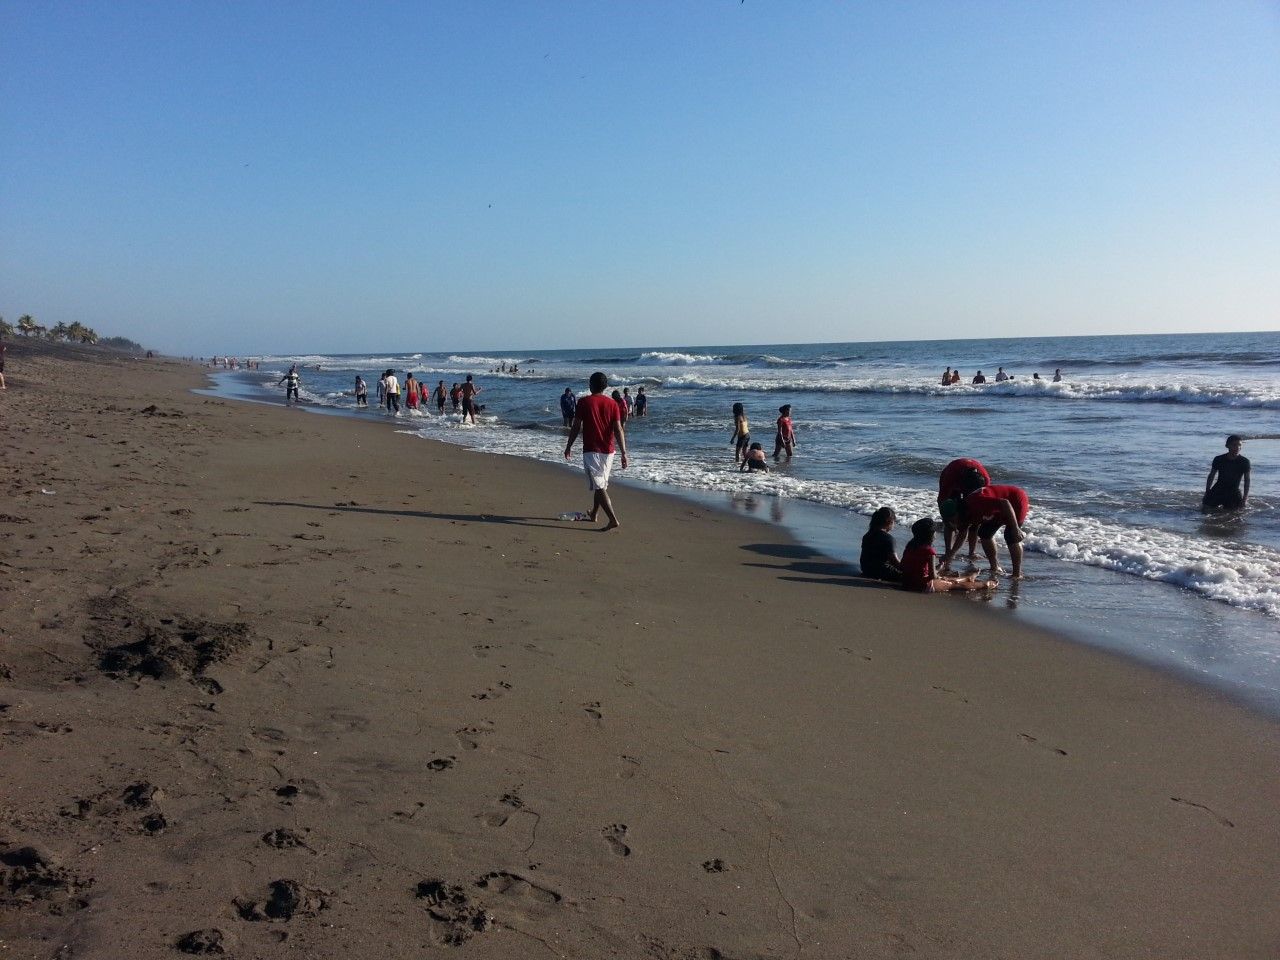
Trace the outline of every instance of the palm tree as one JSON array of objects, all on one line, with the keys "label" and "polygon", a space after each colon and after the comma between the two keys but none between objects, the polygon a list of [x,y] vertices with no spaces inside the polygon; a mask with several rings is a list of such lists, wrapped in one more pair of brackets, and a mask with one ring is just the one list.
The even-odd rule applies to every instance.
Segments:
[{"label": "palm tree", "polygon": [[70,339],[69,327],[65,322],[60,322],[48,331],[48,336],[51,341],[63,340],[64,341]]},{"label": "palm tree", "polygon": [[24,336],[30,336],[38,326],[30,315],[24,314],[18,319],[18,328]]},{"label": "palm tree", "polygon": [[13,325],[4,320],[3,317],[0,317],[0,338],[6,337],[11,338],[15,331]]}]

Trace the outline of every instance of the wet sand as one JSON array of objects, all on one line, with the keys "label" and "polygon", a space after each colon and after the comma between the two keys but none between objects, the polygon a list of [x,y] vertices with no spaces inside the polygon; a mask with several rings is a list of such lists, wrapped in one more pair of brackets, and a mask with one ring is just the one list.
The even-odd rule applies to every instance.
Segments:
[{"label": "wet sand", "polygon": [[399,436],[390,427],[193,395],[198,368],[17,344],[9,348],[8,391],[1,393],[0,622],[0,952],[11,957],[422,957],[726,958],[961,957],[1274,957],[1280,947],[1279,727],[1222,699],[1151,670],[1002,620],[973,602],[875,589],[769,526],[638,489],[616,491],[623,530],[607,535],[553,517],[588,503],[580,474]]}]

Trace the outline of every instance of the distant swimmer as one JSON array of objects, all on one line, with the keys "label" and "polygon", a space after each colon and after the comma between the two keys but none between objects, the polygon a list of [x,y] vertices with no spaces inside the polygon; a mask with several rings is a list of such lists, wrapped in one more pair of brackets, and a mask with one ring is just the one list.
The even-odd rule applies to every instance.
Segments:
[{"label": "distant swimmer", "polygon": [[1249,459],[1240,454],[1243,441],[1241,436],[1233,434],[1226,439],[1227,453],[1214,457],[1206,482],[1206,488],[1202,503],[1202,510],[1235,510],[1245,506],[1250,491],[1251,465]]},{"label": "distant swimmer", "polygon": [[788,461],[792,458],[796,444],[793,423],[791,417],[791,404],[785,404],[779,408],[779,416],[776,423],[775,449],[773,453],[773,460],[778,461],[781,453],[785,450]]},{"label": "distant swimmer", "polygon": [[611,394],[611,398],[618,407],[620,416],[623,422],[626,421],[629,411],[625,400],[619,390],[614,389]]},{"label": "distant swimmer", "polygon": [[634,401],[630,393],[629,387],[623,389],[623,399],[627,414],[627,418],[630,419],[634,414]]},{"label": "distant swimmer", "polygon": [[740,402],[735,402],[732,407],[732,411],[734,419],[734,431],[729,441],[735,448],[735,463],[740,463],[745,457],[751,442],[748,417],[745,412],[744,404]]},{"label": "distant swimmer", "polygon": [[[1029,511],[1029,499],[1025,491],[1014,485],[987,485],[980,476],[970,474],[965,481],[966,495],[964,499],[959,527],[963,529],[975,525],[989,564],[990,577],[1004,572],[998,563],[994,536],[1003,527],[1012,565],[1013,579],[1022,579],[1023,542],[1025,536],[1021,528]],[[957,536],[942,562],[945,568],[964,542],[964,536]]]},{"label": "distant swimmer", "polygon": [[641,386],[638,390],[635,400],[634,407],[634,416],[639,417],[647,417],[648,403],[648,398],[645,392],[645,387]]},{"label": "distant swimmer", "polygon": [[355,379],[355,399],[357,407],[367,407],[367,385],[362,376],[357,375]]},{"label": "distant swimmer", "polygon": [[573,391],[570,387],[566,387],[564,392],[560,398],[560,408],[562,413],[563,423],[564,427],[570,427],[573,422],[577,399]]},{"label": "distant swimmer", "polygon": [[762,445],[758,442],[753,442],[746,452],[739,468],[739,472],[768,472],[769,468]]},{"label": "distant swimmer", "polygon": [[987,379],[979,369],[971,381],[973,385],[987,384]]},{"label": "distant swimmer", "polygon": [[867,533],[863,537],[861,542],[860,567],[864,577],[890,582],[901,582],[902,573],[893,536],[890,532],[896,521],[896,515],[891,507],[879,507],[872,515]]},{"label": "distant swimmer", "polygon": [[1056,368],[1052,380],[1055,383],[1062,382],[1063,378],[1060,368]]},{"label": "distant swimmer", "polygon": [[286,384],[286,405],[291,401],[300,402],[299,393],[300,378],[295,364],[288,371],[277,384]]},{"label": "distant swimmer", "polygon": [[936,532],[936,522],[931,518],[923,518],[916,521],[911,528],[913,536],[903,553],[900,563],[902,588],[910,591],[928,593],[990,589],[997,585],[993,579],[978,580],[974,574],[964,577],[949,577],[940,575],[937,570],[936,552],[932,545]]},{"label": "distant swimmer", "polygon": [[440,380],[433,394],[434,399],[437,407],[438,413],[443,417],[448,392],[444,385],[444,381]]},{"label": "distant swimmer", "polygon": [[941,380],[941,385],[948,386],[952,383],[952,374],[951,367],[947,365]]},{"label": "distant swimmer", "polygon": [[961,383],[961,375],[957,368],[951,372],[950,385],[957,385]]},{"label": "distant swimmer", "polygon": [[570,459],[575,441],[581,432],[583,439],[583,464],[593,496],[593,504],[585,519],[594,522],[602,509],[609,521],[601,530],[607,531],[618,528],[619,524],[608,494],[608,487],[616,446],[621,456],[621,468],[627,469],[628,459],[623,420],[616,402],[603,394],[609,383],[604,373],[596,371],[589,379],[590,395],[578,401],[564,453],[565,459]]},{"label": "distant swimmer", "polygon": [[404,387],[405,402],[408,409],[417,411],[420,394],[418,383],[411,373],[407,372]]},{"label": "distant swimmer", "polygon": [[1032,378],[1033,382],[1043,382],[1041,377],[1038,372],[1034,372]]},{"label": "distant swimmer", "polygon": [[994,379],[997,382],[1005,382],[1012,378],[1004,371],[1003,367],[999,367],[996,375]]},{"label": "distant swimmer", "polygon": [[[940,512],[944,520],[944,553],[950,556],[954,538],[963,536],[966,526],[960,516],[961,501],[966,488],[966,482],[970,476],[977,476],[985,483],[990,483],[990,474],[980,461],[970,458],[958,458],[947,464],[940,473],[937,501]],[[976,555],[976,529],[969,529],[969,559],[974,559]]]}]

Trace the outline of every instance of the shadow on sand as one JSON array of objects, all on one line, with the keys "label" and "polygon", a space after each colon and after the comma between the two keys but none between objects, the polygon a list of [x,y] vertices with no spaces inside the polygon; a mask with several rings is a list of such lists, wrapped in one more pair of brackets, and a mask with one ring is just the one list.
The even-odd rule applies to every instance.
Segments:
[{"label": "shadow on sand", "polygon": [[533,517],[480,514],[444,513],[428,511],[385,509],[348,504],[318,504],[283,501],[252,501],[257,506],[288,507],[322,511],[327,513],[340,512],[360,513],[378,516],[386,516],[474,523],[488,523],[534,527],[590,533],[597,529],[594,525],[578,522],[561,521],[553,517]]},{"label": "shadow on sand", "polygon": [[859,571],[846,564],[829,558],[814,549],[798,544],[755,543],[743,545],[742,549],[766,558],[774,558],[784,562],[772,563],[744,561],[743,565],[775,570],[780,574],[779,579],[792,582],[813,583],[847,587],[873,589],[893,589],[892,585],[862,577]]}]

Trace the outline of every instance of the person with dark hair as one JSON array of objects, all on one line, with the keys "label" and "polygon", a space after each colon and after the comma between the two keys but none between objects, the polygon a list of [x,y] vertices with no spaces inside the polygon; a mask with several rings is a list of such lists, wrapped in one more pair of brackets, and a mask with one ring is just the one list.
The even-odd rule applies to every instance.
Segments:
[{"label": "person with dark hair", "polygon": [[732,411],[734,419],[734,431],[731,437],[731,444],[735,446],[735,463],[739,463],[745,459],[747,451],[750,446],[750,436],[749,423],[743,403],[735,402],[732,407]]},{"label": "person with dark hair", "polygon": [[1228,452],[1217,456],[1213,459],[1207,479],[1201,508],[1206,511],[1217,509],[1234,510],[1244,508],[1250,491],[1251,471],[1250,461],[1240,453],[1243,441],[1241,436],[1233,434],[1227,438],[1225,445]]},{"label": "person with dark hair", "polygon": [[467,374],[461,388],[462,422],[466,423],[469,417],[472,425],[476,424],[475,415],[477,408],[475,402],[475,397],[481,389],[474,383],[472,374]]},{"label": "person with dark hair", "polygon": [[443,380],[439,380],[436,388],[433,394],[439,415],[443,416],[445,406],[447,399],[447,392],[445,388]]},{"label": "person with dark hair", "polygon": [[625,399],[618,389],[614,389],[611,394],[612,399],[618,407],[621,419],[625,424],[629,411]]},{"label": "person with dark hair", "polygon": [[596,371],[589,379],[590,395],[578,401],[564,452],[565,460],[571,459],[573,447],[580,432],[583,439],[583,464],[593,496],[592,508],[585,518],[594,523],[602,509],[609,521],[601,531],[616,530],[620,525],[608,495],[608,487],[616,446],[621,455],[621,468],[626,469],[629,463],[622,417],[617,402],[603,394],[608,384],[606,374]]},{"label": "person with dark hair", "polygon": [[393,370],[388,369],[384,376],[386,403],[387,409],[398,415],[400,411],[400,386]]},{"label": "person with dark hair", "polygon": [[769,472],[766,458],[762,446],[759,442],[753,442],[744,454],[738,472]]},{"label": "person with dark hair", "polygon": [[459,412],[461,407],[462,392],[460,384],[455,382],[451,388],[449,393],[452,410],[455,413]]},{"label": "person with dark hair", "polygon": [[885,506],[877,509],[871,517],[868,530],[861,540],[860,568],[864,577],[890,582],[901,582],[902,572],[896,552],[894,540],[890,532],[896,522],[896,515],[892,508]]},{"label": "person with dark hair", "polygon": [[[1016,580],[1022,578],[1023,541],[1025,537],[1021,528],[1029,511],[1029,498],[1022,488],[1011,485],[990,485],[975,471],[967,475],[964,482],[965,496],[959,511],[958,527],[964,529],[975,524],[989,565],[990,577],[1004,572],[998,563],[994,536],[1003,527],[1012,565],[1012,577]],[[946,568],[965,540],[963,536],[957,536],[944,557],[942,567]]]},{"label": "person with dark hair", "polygon": [[788,461],[792,458],[795,446],[795,439],[793,423],[791,419],[791,404],[785,404],[780,407],[775,440],[775,449],[773,455],[775,461],[779,461],[781,452],[785,450]]},{"label": "person with dark hair", "polygon": [[936,522],[931,518],[922,518],[914,523],[911,528],[913,536],[903,553],[900,563],[902,587],[907,590],[928,593],[995,588],[997,584],[991,579],[980,581],[972,574],[962,577],[939,576],[936,565],[936,552],[932,545],[937,529]]},{"label": "person with dark hair", "polygon": [[298,373],[296,363],[290,369],[281,379],[278,384],[286,384],[286,404],[288,405],[291,400],[295,402],[300,402],[299,393],[300,377]]},{"label": "person with dark hair", "polygon": [[367,385],[362,376],[357,375],[355,379],[355,399],[357,407],[367,407]]},{"label": "person with dark hair", "polygon": [[410,410],[416,411],[418,406],[419,394],[418,383],[411,372],[406,372],[406,377],[404,385],[406,406]]},{"label": "person with dark hair", "polygon": [[639,386],[634,405],[634,416],[642,418],[647,416],[648,400],[644,386]]},{"label": "person with dark hair", "polygon": [[[964,492],[963,483],[974,472],[986,482],[990,483],[990,476],[984,465],[978,460],[971,458],[958,458],[948,463],[940,473],[937,502],[943,520],[944,546],[944,554],[950,554],[953,539],[957,534],[958,526],[959,501]],[[976,530],[971,530],[969,540],[969,555],[972,560],[976,555]]]},{"label": "person with dark hair", "polygon": [[560,398],[560,407],[562,414],[564,427],[569,427],[573,422],[577,399],[571,387],[566,387],[564,392]]},{"label": "person with dark hair", "polygon": [[981,385],[987,383],[987,379],[983,374],[981,370],[978,370],[972,381],[972,385]]}]

